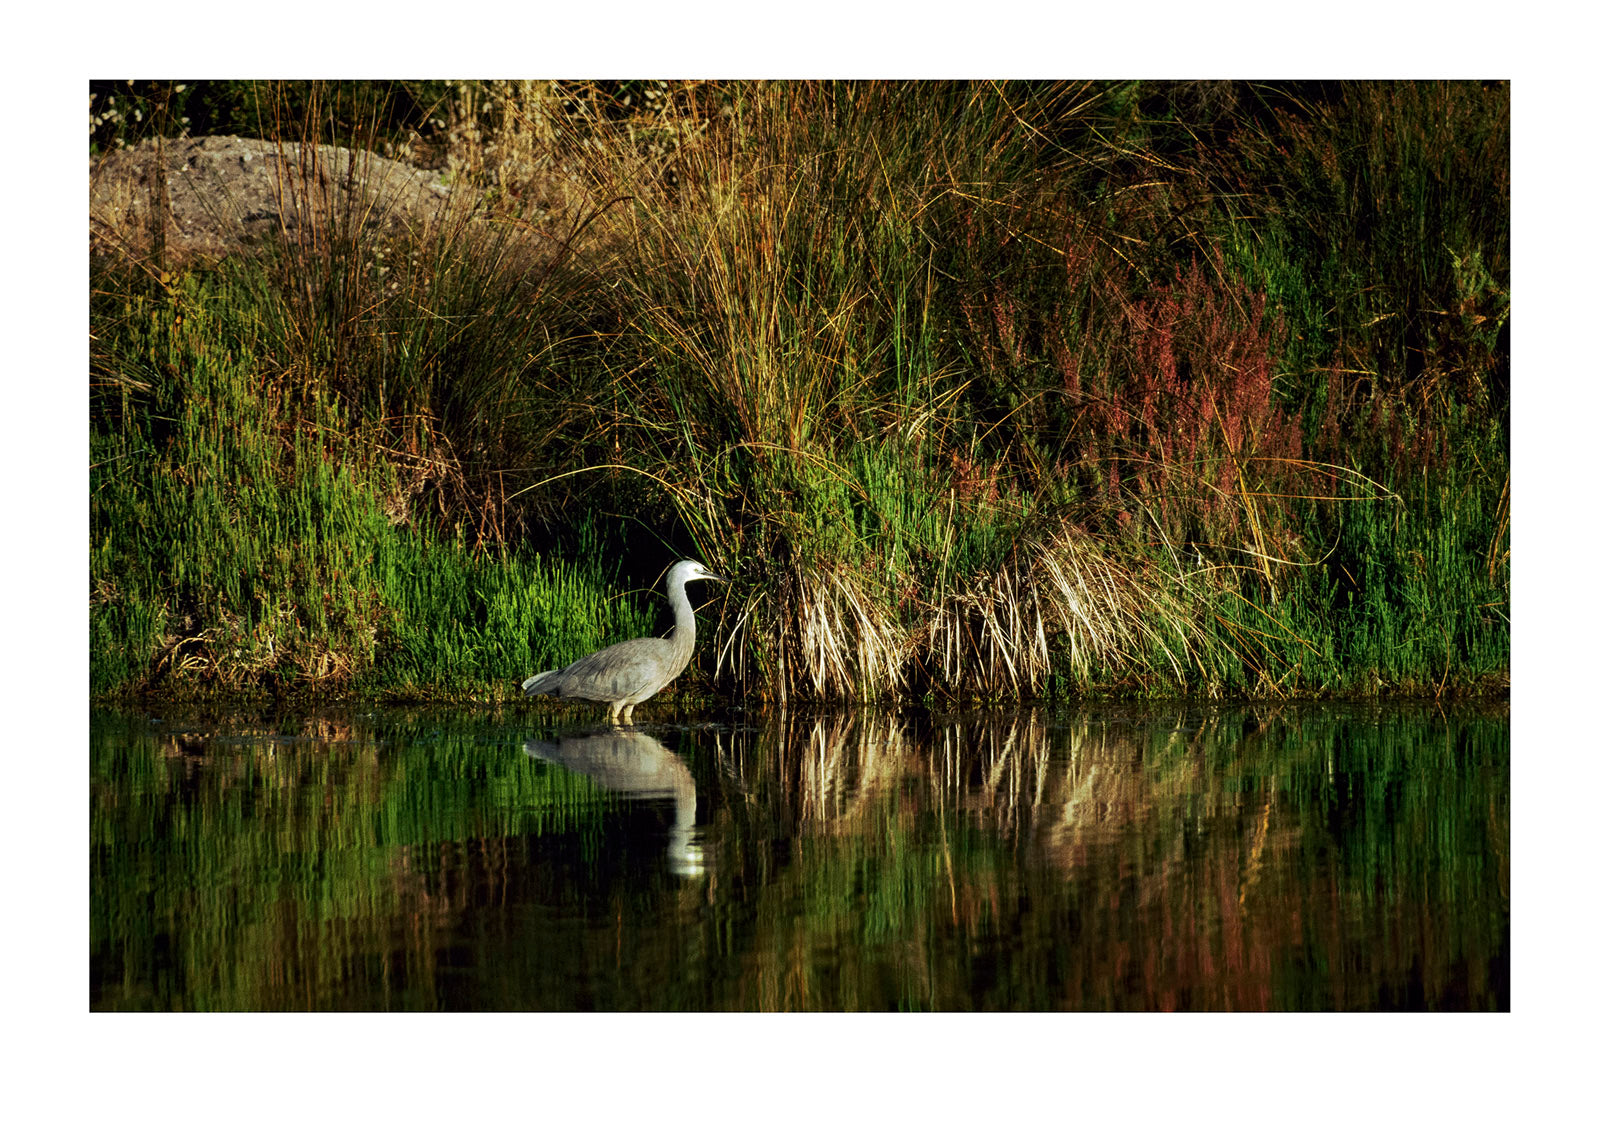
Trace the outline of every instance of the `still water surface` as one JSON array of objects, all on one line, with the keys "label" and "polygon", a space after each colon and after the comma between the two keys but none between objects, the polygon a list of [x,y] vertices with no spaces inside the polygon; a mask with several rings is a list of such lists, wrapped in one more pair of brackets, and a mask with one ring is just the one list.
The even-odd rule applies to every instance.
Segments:
[{"label": "still water surface", "polygon": [[616,1010],[1509,1009],[1509,717],[1506,705],[1237,707],[1174,705],[944,715],[872,713],[750,718],[713,724],[666,714],[623,731],[519,709],[165,717],[91,713],[91,1007],[108,1010]]}]

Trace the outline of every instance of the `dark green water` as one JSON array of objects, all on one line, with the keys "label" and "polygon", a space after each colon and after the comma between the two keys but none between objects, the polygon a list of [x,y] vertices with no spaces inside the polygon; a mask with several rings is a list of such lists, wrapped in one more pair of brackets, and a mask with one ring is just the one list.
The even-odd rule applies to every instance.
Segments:
[{"label": "dark green water", "polygon": [[714,726],[655,714],[631,733],[575,725],[524,710],[162,718],[95,712],[91,719],[90,1006],[103,1010],[642,1010],[1509,1009],[1509,714],[1505,705],[1283,707],[1145,706],[939,716],[880,713],[761,718]]}]

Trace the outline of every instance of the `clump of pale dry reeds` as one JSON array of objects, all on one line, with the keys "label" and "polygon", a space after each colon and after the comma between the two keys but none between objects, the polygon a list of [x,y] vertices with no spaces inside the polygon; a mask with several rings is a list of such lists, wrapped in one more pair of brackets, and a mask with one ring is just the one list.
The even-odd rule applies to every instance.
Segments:
[{"label": "clump of pale dry reeds", "polygon": [[719,653],[736,681],[752,689],[758,686],[782,703],[794,698],[821,700],[865,700],[897,697],[906,687],[909,634],[857,572],[842,568],[796,567],[750,593],[732,630],[719,643]]},{"label": "clump of pale dry reeds", "polygon": [[1163,587],[1143,579],[1107,554],[1092,537],[1063,525],[1047,534],[1024,539],[999,567],[975,576],[949,579],[931,608],[925,634],[924,663],[932,681],[947,692],[984,696],[1037,694],[1045,691],[1059,670],[1076,686],[1127,678],[1146,684],[1157,676],[1156,665],[1164,661],[1181,680],[1189,641],[1199,631],[1190,612]]},{"label": "clump of pale dry reeds", "polygon": [[1182,683],[1198,663],[1201,632],[1194,607],[1163,582],[1144,577],[1112,557],[1092,537],[1064,525],[1047,534],[1024,539],[999,567],[949,580],[927,600],[892,604],[889,584],[873,584],[860,568],[795,567],[749,593],[731,631],[719,632],[718,665],[738,683],[779,700],[879,700],[929,692],[977,699],[1044,695],[1059,681],[1080,688],[1120,685],[1146,689],[1163,682]]}]

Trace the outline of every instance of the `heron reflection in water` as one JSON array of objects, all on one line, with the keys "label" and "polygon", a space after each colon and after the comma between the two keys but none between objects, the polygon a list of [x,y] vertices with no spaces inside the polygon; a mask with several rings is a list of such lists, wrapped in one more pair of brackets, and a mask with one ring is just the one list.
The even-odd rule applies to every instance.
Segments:
[{"label": "heron reflection in water", "polygon": [[587,778],[608,792],[634,799],[671,799],[674,803],[674,821],[668,836],[667,857],[670,870],[676,875],[695,876],[704,874],[703,849],[693,841],[697,796],[693,776],[685,763],[657,739],[639,731],[612,730],[601,734],[563,737],[556,742],[529,740],[523,750],[532,757],[561,766]]}]

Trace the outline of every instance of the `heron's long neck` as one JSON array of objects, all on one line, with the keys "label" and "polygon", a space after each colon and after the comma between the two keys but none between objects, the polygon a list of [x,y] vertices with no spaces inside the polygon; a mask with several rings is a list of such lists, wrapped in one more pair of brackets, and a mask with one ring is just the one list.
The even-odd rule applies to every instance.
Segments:
[{"label": "heron's long neck", "polygon": [[672,638],[673,649],[679,660],[686,663],[688,658],[692,655],[695,642],[695,620],[692,605],[687,595],[684,583],[680,582],[671,590],[669,598],[675,619],[675,626]]}]

